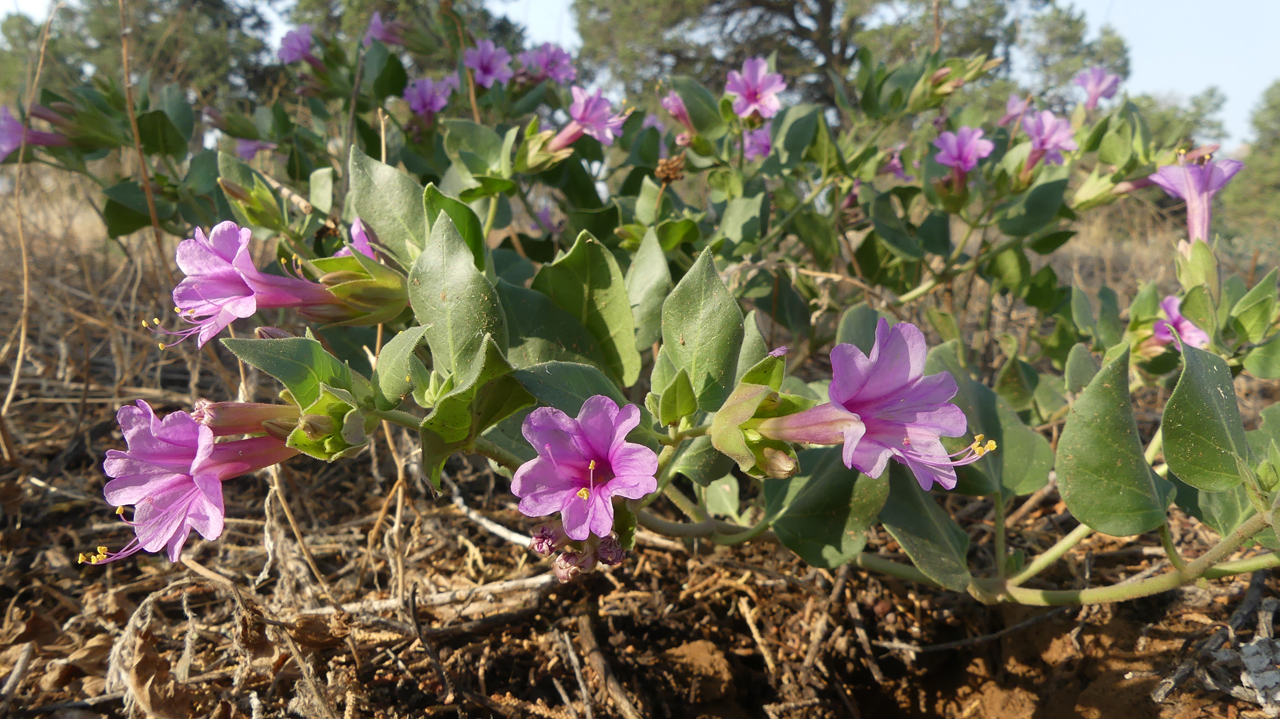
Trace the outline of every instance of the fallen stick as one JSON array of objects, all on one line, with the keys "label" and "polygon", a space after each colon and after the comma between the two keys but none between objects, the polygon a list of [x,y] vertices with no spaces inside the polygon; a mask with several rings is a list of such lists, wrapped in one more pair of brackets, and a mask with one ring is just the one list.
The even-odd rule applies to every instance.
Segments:
[{"label": "fallen stick", "polygon": [[579,638],[587,658],[597,675],[601,678],[620,713],[627,719],[644,719],[627,697],[623,688],[612,672],[595,638],[590,618],[586,615],[578,616]]},{"label": "fallen stick", "polygon": [[[555,582],[554,574],[548,573],[532,577],[491,583],[469,588],[437,593],[422,598],[417,601],[417,607],[440,606],[468,600],[478,595],[507,593],[516,591],[540,589]],[[345,612],[354,614],[359,613],[390,611],[402,608],[405,604],[401,599],[382,599],[344,604],[340,608]],[[334,607],[320,607],[301,611],[300,614],[328,615],[334,613]]]}]

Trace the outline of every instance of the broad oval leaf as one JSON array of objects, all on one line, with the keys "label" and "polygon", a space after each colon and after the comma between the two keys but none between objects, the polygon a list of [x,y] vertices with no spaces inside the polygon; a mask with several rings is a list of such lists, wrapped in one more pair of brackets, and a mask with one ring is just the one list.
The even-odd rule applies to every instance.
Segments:
[{"label": "broad oval leaf", "polygon": [[920,488],[916,480],[904,466],[893,461],[888,474],[888,498],[879,513],[880,521],[920,571],[943,587],[956,591],[964,591],[972,580],[965,559],[969,542],[968,535],[938,505],[933,496]]},{"label": "broad oval leaf", "polygon": [[307,407],[317,400],[321,393],[321,384],[347,390],[352,389],[352,374],[348,367],[329,354],[319,342],[307,336],[281,339],[251,339],[223,338],[222,343],[241,360],[280,381],[290,392],[301,407]]},{"label": "broad oval leaf", "polygon": [[651,227],[645,234],[627,272],[625,283],[636,328],[635,347],[637,351],[646,349],[661,338],[661,312],[663,303],[674,284],[666,258],[655,232]]},{"label": "broad oval leaf", "polygon": [[683,368],[689,373],[701,410],[712,411],[718,409],[732,390],[738,358],[744,335],[744,326],[742,314],[736,302],[717,274],[710,252],[704,250],[664,302],[662,312],[662,328],[663,348],[676,370]]},{"label": "broad oval leaf", "polygon": [[358,217],[373,230],[395,260],[403,267],[410,267],[422,251],[427,237],[427,224],[423,203],[423,187],[409,175],[369,157],[353,144],[348,167],[350,186],[345,214],[349,220]]},{"label": "broad oval leaf", "polygon": [[763,487],[767,518],[780,542],[810,565],[830,569],[848,563],[861,552],[867,541],[866,532],[876,521],[889,496],[889,482],[868,477],[843,465],[840,447],[804,450],[799,453],[801,473],[789,479],[766,479]]},{"label": "broad oval leaf", "polygon": [[607,367],[605,358],[593,336],[571,315],[559,307],[548,297],[540,292],[515,286],[500,279],[495,287],[506,315],[509,337],[508,360],[516,367],[527,367],[551,361],[566,361],[593,365],[604,371]]},{"label": "broad oval leaf", "polygon": [[414,353],[428,328],[424,326],[416,326],[399,333],[383,346],[378,356],[378,363],[374,373],[374,383],[380,394],[379,403],[383,409],[393,408],[413,390],[413,362],[420,362]]},{"label": "broad oval leaf", "polygon": [[1182,375],[1165,408],[1162,423],[1165,457],[1171,471],[1190,486],[1207,491],[1229,490],[1244,480],[1238,469],[1237,458],[1248,463],[1250,454],[1229,369],[1224,361],[1218,356],[1184,344]]}]

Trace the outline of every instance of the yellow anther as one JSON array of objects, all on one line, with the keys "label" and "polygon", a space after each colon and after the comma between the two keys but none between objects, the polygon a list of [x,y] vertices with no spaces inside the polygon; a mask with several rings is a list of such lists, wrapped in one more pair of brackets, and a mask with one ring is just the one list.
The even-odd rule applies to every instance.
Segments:
[{"label": "yellow anther", "polygon": [[589,471],[593,471],[596,467],[596,459],[595,461],[594,459],[589,461]]},{"label": "yellow anther", "polygon": [[162,324],[159,318],[152,318],[152,322],[157,325],[158,325]]},{"label": "yellow anther", "polygon": [[589,499],[590,495],[589,488],[583,487],[576,493],[579,498],[585,501]]},{"label": "yellow anther", "polygon": [[976,434],[974,440],[974,445],[978,445],[983,443],[985,439],[985,434]]},{"label": "yellow anther", "polygon": [[149,328],[149,324],[147,320],[145,318],[141,320],[141,323],[144,328]]},{"label": "yellow anther", "polygon": [[985,449],[988,452],[994,451],[997,447],[997,443],[993,440],[986,442]]},{"label": "yellow anther", "polygon": [[164,350],[168,348],[167,347],[165,343],[161,342],[162,343],[158,343],[158,347],[160,350]]},{"label": "yellow anther", "polygon": [[90,557],[86,554],[82,552],[78,556],[78,560],[77,560],[79,564],[83,564],[89,561]]},{"label": "yellow anther", "polygon": [[125,512],[126,510],[125,506],[120,506],[116,509],[115,513],[122,516]]},{"label": "yellow anther", "polygon": [[97,553],[101,556],[105,557],[110,549],[106,546],[97,546]]},{"label": "yellow anther", "polygon": [[175,313],[181,313],[181,308],[175,306],[174,309],[173,307]]}]

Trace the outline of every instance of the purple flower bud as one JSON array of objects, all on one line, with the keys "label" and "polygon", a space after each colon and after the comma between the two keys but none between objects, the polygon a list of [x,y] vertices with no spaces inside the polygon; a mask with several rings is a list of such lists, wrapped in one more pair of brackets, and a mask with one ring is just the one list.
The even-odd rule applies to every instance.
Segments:
[{"label": "purple flower bud", "polygon": [[279,328],[269,326],[261,326],[254,329],[255,338],[260,339],[285,339],[297,336]]},{"label": "purple flower bud", "polygon": [[1167,319],[1157,319],[1153,325],[1154,335],[1153,340],[1162,345],[1167,345],[1174,342],[1179,338],[1190,346],[1200,349],[1206,348],[1209,344],[1210,339],[1207,333],[1180,313],[1180,306],[1181,302],[1176,296],[1168,296],[1159,304]]},{"label": "purple flower bud", "polygon": [[2,107],[0,111],[0,161],[5,159],[22,145],[24,137],[28,145],[43,146],[68,146],[72,144],[70,140],[57,133],[48,133],[31,130],[24,127],[23,123],[12,116],[8,107]]},{"label": "purple flower bud", "polygon": [[364,225],[361,219],[357,217],[352,224],[350,232],[351,236],[351,244],[334,253],[333,257],[352,256],[353,249],[370,258],[377,259],[377,254],[371,243],[370,236],[374,233]]},{"label": "purple flower bud", "polygon": [[274,150],[278,146],[274,143],[264,141],[244,139],[237,139],[236,146],[236,154],[243,160],[247,161],[251,160],[256,156],[258,152],[265,150]]},{"label": "purple flower bud", "polygon": [[595,568],[597,561],[595,553],[564,552],[557,556],[553,563],[553,571],[559,583],[566,583],[572,580],[582,573],[590,571]]},{"label": "purple flower bud", "polygon": [[365,47],[371,46],[374,39],[387,45],[400,45],[404,43],[401,34],[402,27],[398,22],[384,23],[380,12],[373,12],[363,43]]},{"label": "purple flower bud", "polygon": [[563,530],[559,522],[549,522],[538,525],[534,529],[530,547],[531,551],[543,557],[549,556],[568,543],[569,539]]},{"label": "purple flower bud", "polygon": [[285,64],[291,64],[300,60],[304,60],[313,65],[323,67],[311,52],[312,40],[312,27],[308,24],[302,24],[284,35],[278,54],[279,59]]},{"label": "purple flower bud", "polygon": [[769,352],[768,356],[776,358],[779,358],[784,356],[788,353],[789,349],[787,346],[781,346]]},{"label": "purple flower bud", "polygon": [[744,135],[745,146],[744,159],[748,162],[766,158],[770,154],[772,147],[772,141],[768,127],[754,130],[745,130]]},{"label": "purple flower bud", "polygon": [[1030,96],[1023,98],[1016,94],[1011,94],[1007,102],[1005,114],[1000,119],[996,125],[1003,127],[1023,116],[1031,108],[1032,100]]},{"label": "purple flower bud", "polygon": [[689,133],[697,134],[686,107],[678,93],[673,90],[661,100],[661,105],[665,109],[672,115],[675,120],[688,130]]},{"label": "purple flower bud", "polygon": [[609,566],[616,566],[622,563],[626,557],[626,552],[622,547],[616,534],[612,534],[601,539],[596,549],[596,557],[600,563]]}]

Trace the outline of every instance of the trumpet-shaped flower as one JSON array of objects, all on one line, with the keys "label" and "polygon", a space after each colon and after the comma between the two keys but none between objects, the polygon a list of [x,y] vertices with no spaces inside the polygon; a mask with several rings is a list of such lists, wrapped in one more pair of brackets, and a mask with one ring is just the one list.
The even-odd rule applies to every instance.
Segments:
[{"label": "trumpet-shaped flower", "polygon": [[573,101],[569,107],[570,122],[547,143],[546,150],[553,153],[565,148],[572,144],[585,134],[594,138],[604,145],[611,145],[616,135],[620,133],[628,113],[614,114],[611,103],[602,96],[602,91],[598,89],[592,94],[575,85],[571,90]]},{"label": "trumpet-shaped flower", "polygon": [[97,563],[125,558],[139,551],[156,552],[165,550],[170,561],[177,561],[192,528],[209,541],[219,537],[224,527],[223,481],[276,464],[298,453],[281,440],[268,436],[215,444],[215,432],[185,412],[174,412],[160,420],[143,400],[121,408],[117,416],[128,450],[108,450],[103,470],[113,478],[104,488],[105,499],[122,514],[126,505],[134,506],[133,520],[126,522],[135,529],[136,538],[117,553],[100,546],[96,554],[80,556],[81,561]]},{"label": "trumpet-shaped flower", "polygon": [[768,127],[754,130],[747,130],[744,134],[745,147],[744,152],[744,159],[749,162],[765,158],[770,154],[772,147],[772,141]]},{"label": "trumpet-shaped flower", "polygon": [[312,27],[308,24],[302,24],[284,35],[278,54],[279,59],[286,64],[291,64],[300,60],[305,60],[309,63],[314,65],[319,61],[311,54],[312,38]]},{"label": "trumpet-shaped flower", "polygon": [[1209,335],[1180,313],[1180,306],[1181,302],[1176,296],[1168,296],[1159,304],[1167,319],[1157,319],[1153,326],[1155,342],[1161,345],[1167,345],[1174,342],[1179,338],[1188,345],[1200,349],[1206,348],[1209,343]]},{"label": "trumpet-shaped flower", "polygon": [[244,139],[237,139],[236,144],[236,154],[243,160],[247,161],[251,160],[260,152],[266,150],[274,150],[278,146],[274,143],[264,141]]},{"label": "trumpet-shaped flower", "polygon": [[238,402],[215,402],[200,398],[194,405],[191,417],[198,423],[211,429],[214,436],[221,436],[264,433],[263,423],[279,421],[296,422],[300,413],[297,405]]},{"label": "trumpet-shaped flower", "polygon": [[573,65],[572,56],[564,49],[551,43],[545,43],[538,47],[520,54],[519,59],[522,64],[535,81],[547,79],[562,85],[572,82],[577,77],[577,71]]},{"label": "trumpet-shaped flower", "polygon": [[1049,110],[1022,116],[1022,126],[1033,144],[1026,163],[1026,168],[1031,170],[1042,158],[1049,164],[1063,164],[1062,151],[1075,151],[1077,147],[1069,120],[1055,117]]},{"label": "trumpet-shaped flower", "polygon": [[680,95],[673,90],[659,102],[663,108],[667,110],[677,122],[683,126],[690,133],[697,133],[687,109]]},{"label": "trumpet-shaped flower", "polygon": [[367,229],[362,220],[357,217],[353,222],[350,230],[351,236],[351,243],[334,253],[334,257],[353,256],[353,249],[370,258],[377,259],[377,254],[372,245],[370,238],[371,231]]},{"label": "trumpet-shaped flower", "polygon": [[777,95],[786,89],[786,85],[781,74],[768,72],[768,62],[763,58],[748,58],[743,65],[742,72],[730,71],[725,88],[727,94],[734,96],[733,109],[740,118],[747,118],[754,114],[766,119],[771,118],[780,110],[781,104]]},{"label": "trumpet-shaped flower", "polygon": [[950,167],[957,172],[966,173],[974,169],[979,159],[989,156],[994,151],[994,145],[991,141],[983,139],[983,130],[978,128],[962,127],[956,132],[944,132],[932,143],[939,151],[935,158],[939,164]]},{"label": "trumpet-shaped flower", "polygon": [[1199,163],[1181,163],[1162,167],[1149,178],[1153,184],[1158,185],[1170,195],[1185,200],[1189,237],[1191,241],[1207,241],[1210,226],[1213,196],[1220,190],[1243,168],[1243,162],[1236,160],[1209,160]]},{"label": "trumpet-shaped flower", "polygon": [[510,67],[511,57],[507,50],[501,47],[497,47],[491,40],[481,40],[476,47],[464,50],[464,65],[474,71],[475,82],[486,88],[490,88],[495,82],[506,83],[514,76],[514,72]]},{"label": "trumpet-shaped flower", "polygon": [[197,227],[195,237],[179,244],[176,255],[178,267],[187,275],[173,291],[173,299],[180,317],[194,326],[174,334],[182,338],[197,334],[197,344],[202,346],[235,320],[252,316],[262,308],[316,308],[343,304],[321,284],[300,279],[266,274],[255,268],[249,249],[252,232],[229,221],[215,226],[207,236]]},{"label": "trumpet-shaped flower", "polygon": [[510,489],[520,499],[519,510],[527,516],[544,516],[560,513],[565,535],[575,541],[583,541],[593,534],[597,537],[607,537],[613,528],[614,513],[612,497],[639,499],[656,490],[657,455],[647,447],[626,441],[626,435],[640,423],[640,409],[632,404],[620,408],[608,396],[596,395],[585,401],[576,419],[555,408],[539,408],[530,413],[522,427],[523,435],[540,455],[517,469]]},{"label": "trumpet-shaped flower", "polygon": [[1085,106],[1087,110],[1093,110],[1101,98],[1111,99],[1116,93],[1120,80],[1119,76],[1108,72],[1099,65],[1080,72],[1073,80],[1075,84],[1085,89],[1087,96]]},{"label": "trumpet-shaped flower", "polygon": [[365,47],[371,46],[374,39],[387,45],[399,45],[403,44],[400,24],[396,22],[384,23],[380,12],[374,12],[372,16],[363,41]]},{"label": "trumpet-shaped flower", "polygon": [[27,145],[50,146],[69,146],[73,143],[61,134],[35,131],[25,128],[22,122],[12,116],[8,107],[2,107],[0,111],[0,162],[5,159],[22,145],[24,134]]},{"label": "trumpet-shaped flower", "polygon": [[954,378],[947,372],[927,376],[923,374],[927,348],[923,334],[913,325],[905,322],[891,327],[881,318],[870,356],[851,344],[839,344],[831,353],[833,376],[829,389],[830,402],[798,413],[765,420],[755,428],[765,438],[812,444],[843,444],[843,463],[872,477],[880,477],[890,459],[910,467],[921,487],[927,490],[936,483],[949,490],[956,487],[955,467],[973,462],[984,453],[994,449],[994,443],[983,444],[981,435],[966,451],[949,455],[939,437],[959,437],[967,432],[967,419],[961,410],[949,401],[958,390]]},{"label": "trumpet-shaped flower", "polygon": [[996,124],[1002,127],[1026,114],[1031,108],[1032,101],[1029,96],[1024,98],[1016,94],[1011,94],[1007,102],[1005,113]]}]

